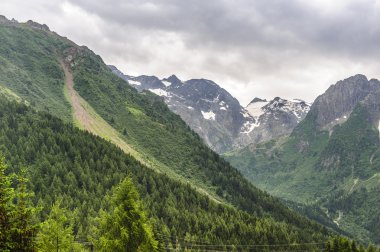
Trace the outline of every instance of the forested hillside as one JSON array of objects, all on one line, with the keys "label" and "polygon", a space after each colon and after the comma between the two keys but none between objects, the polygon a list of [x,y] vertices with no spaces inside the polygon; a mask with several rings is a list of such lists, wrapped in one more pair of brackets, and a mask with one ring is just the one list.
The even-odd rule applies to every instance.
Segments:
[{"label": "forested hillside", "polygon": [[[27,167],[30,187],[35,193],[34,204],[43,207],[40,218],[44,220],[47,216],[51,206],[60,197],[63,205],[74,212],[75,220],[74,228],[77,240],[84,240],[91,235],[91,217],[95,217],[101,208],[107,210],[105,197],[111,188],[128,175],[132,178],[142,198],[143,205],[154,228],[154,235],[163,248],[187,243],[204,244],[285,244],[312,242],[323,242],[329,234],[326,229],[305,219],[287,210],[291,222],[281,222],[269,217],[257,217],[244,211],[212,201],[207,196],[197,193],[192,187],[175,181],[144,166],[112,144],[96,136],[64,123],[59,119],[46,113],[38,113],[24,105],[8,101],[1,95],[0,102],[0,148],[11,171],[18,173],[22,167]],[[278,203],[273,205],[274,208],[285,208]]]}]

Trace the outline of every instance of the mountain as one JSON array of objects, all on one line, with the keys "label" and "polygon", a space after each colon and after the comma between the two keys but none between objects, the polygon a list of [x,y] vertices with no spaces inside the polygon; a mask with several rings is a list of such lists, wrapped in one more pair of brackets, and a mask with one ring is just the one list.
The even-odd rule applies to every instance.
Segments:
[{"label": "mountain", "polygon": [[236,140],[238,147],[243,147],[252,144],[256,144],[282,136],[290,134],[292,131],[307,114],[310,108],[310,104],[298,99],[290,100],[283,99],[279,97],[277,97],[272,100],[268,101],[258,98],[254,98],[251,103],[249,103],[246,109],[250,115],[254,118],[255,123],[246,122],[244,130],[241,132]]},{"label": "mountain", "polygon": [[379,243],[380,226],[378,226],[380,213],[379,193],[380,149],[379,127],[380,113],[380,81],[373,79],[369,80],[363,75],[356,75],[331,85],[325,93],[317,97],[305,119],[295,128],[289,137],[284,137],[254,146],[249,146],[243,149],[226,154],[225,157],[251,181],[272,194],[294,202],[303,203],[323,209],[339,227],[355,236],[367,241]]},{"label": "mountain", "polygon": [[162,97],[171,110],[182,118],[194,131],[200,135],[207,145],[217,152],[222,153],[243,147],[252,143],[257,143],[275,138],[279,136],[290,134],[294,128],[306,115],[309,109],[309,105],[303,101],[299,100],[290,101],[277,97],[269,102],[256,98],[245,108],[241,106],[237,99],[236,99],[224,89],[214,82],[206,79],[193,79],[186,81],[181,81],[177,76],[173,75],[167,78],[161,80],[157,77],[153,76],[139,76],[135,77],[124,74],[114,66],[109,66],[114,73],[125,80],[139,91],[148,90]]},{"label": "mountain", "polygon": [[[75,231],[85,237],[90,232],[88,220],[105,204],[101,198],[127,175],[131,176],[136,184],[152,222],[157,237],[172,245],[179,241],[196,241],[208,244],[267,244],[273,242],[287,244],[324,241],[330,231],[287,208],[279,200],[256,188],[228,163],[205,145],[197,134],[191,130],[179,116],[170,111],[161,98],[149,91],[140,92],[129,86],[126,81],[112,73],[100,57],[84,46],[79,46],[49,30],[47,26],[33,22],[21,23],[5,20],[0,24],[0,91],[1,95],[0,146],[11,168],[16,171],[21,167],[30,167],[29,177],[38,202],[48,209],[56,198],[63,197],[63,204],[71,210],[77,209],[77,218],[81,224]],[[150,79],[150,85],[157,85],[152,77],[144,76],[135,81]]]}]

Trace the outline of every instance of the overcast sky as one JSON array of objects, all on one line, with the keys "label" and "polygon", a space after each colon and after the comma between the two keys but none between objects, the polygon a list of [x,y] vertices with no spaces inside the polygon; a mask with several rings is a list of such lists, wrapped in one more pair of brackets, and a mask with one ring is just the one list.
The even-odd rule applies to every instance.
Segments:
[{"label": "overcast sky", "polygon": [[277,96],[288,98],[301,98],[311,102],[330,85],[337,81],[358,73],[363,73],[369,78],[380,78],[380,0],[190,0],[13,0],[0,0],[0,14],[24,22],[30,19],[48,25],[51,29],[81,45],[85,45],[101,56],[107,64],[114,64],[126,74],[137,75],[154,75],[163,78],[174,73],[183,80],[194,78],[205,78],[213,80],[235,96],[244,106],[255,97],[270,98]]}]

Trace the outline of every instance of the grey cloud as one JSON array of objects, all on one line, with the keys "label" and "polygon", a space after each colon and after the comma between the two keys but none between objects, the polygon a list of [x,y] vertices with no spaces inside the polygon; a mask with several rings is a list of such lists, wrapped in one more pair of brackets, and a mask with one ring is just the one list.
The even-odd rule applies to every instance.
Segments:
[{"label": "grey cloud", "polygon": [[206,43],[218,47],[246,47],[257,46],[281,50],[295,47],[303,49],[317,48],[334,51],[351,52],[372,53],[374,49],[378,53],[378,42],[380,42],[380,31],[376,28],[380,22],[380,17],[375,6],[375,1],[366,0],[358,2],[348,2],[343,10],[329,14],[296,1],[239,0],[231,1],[212,0],[208,1],[198,0],[189,1],[175,0],[150,1],[144,0],[125,1],[119,0],[106,1],[76,0],[71,0],[73,4],[77,5],[89,12],[116,23],[123,27],[137,27],[146,31],[159,30],[177,32],[183,34],[189,46]]},{"label": "grey cloud", "polygon": [[[301,0],[160,0],[67,0],[63,2],[56,0],[30,0],[25,8],[16,4],[13,13],[27,19],[42,20],[57,31],[79,43],[86,44],[110,63],[118,63],[123,70],[141,74],[153,74],[163,77],[175,73],[185,79],[203,77],[213,79],[237,96],[244,104],[255,96],[276,96],[299,97],[311,100],[331,84],[340,79],[359,72],[376,78],[380,77],[380,64],[378,60],[380,53],[380,2],[375,0],[347,0],[343,1]],[[78,7],[78,17],[68,17],[62,6],[66,3]],[[0,8],[7,7],[22,0],[1,0]]]}]

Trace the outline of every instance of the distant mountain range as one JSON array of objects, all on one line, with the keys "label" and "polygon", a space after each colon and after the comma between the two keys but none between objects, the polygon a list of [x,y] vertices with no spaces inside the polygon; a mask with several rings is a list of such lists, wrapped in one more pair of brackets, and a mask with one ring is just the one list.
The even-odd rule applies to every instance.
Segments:
[{"label": "distant mountain range", "polygon": [[288,100],[277,97],[269,101],[258,98],[253,99],[251,103],[246,107],[241,106],[239,101],[213,81],[204,79],[193,79],[186,81],[180,80],[177,76],[173,75],[167,78],[161,79],[157,77],[144,75],[135,77],[124,74],[114,66],[109,66],[113,72],[124,79],[139,91],[148,90],[162,97],[172,111],[178,114],[194,131],[198,133],[211,148],[220,153],[222,153],[243,147],[249,144],[255,144],[281,136],[289,134],[295,127],[306,115],[310,108],[310,104],[298,99],[292,100]]}]

